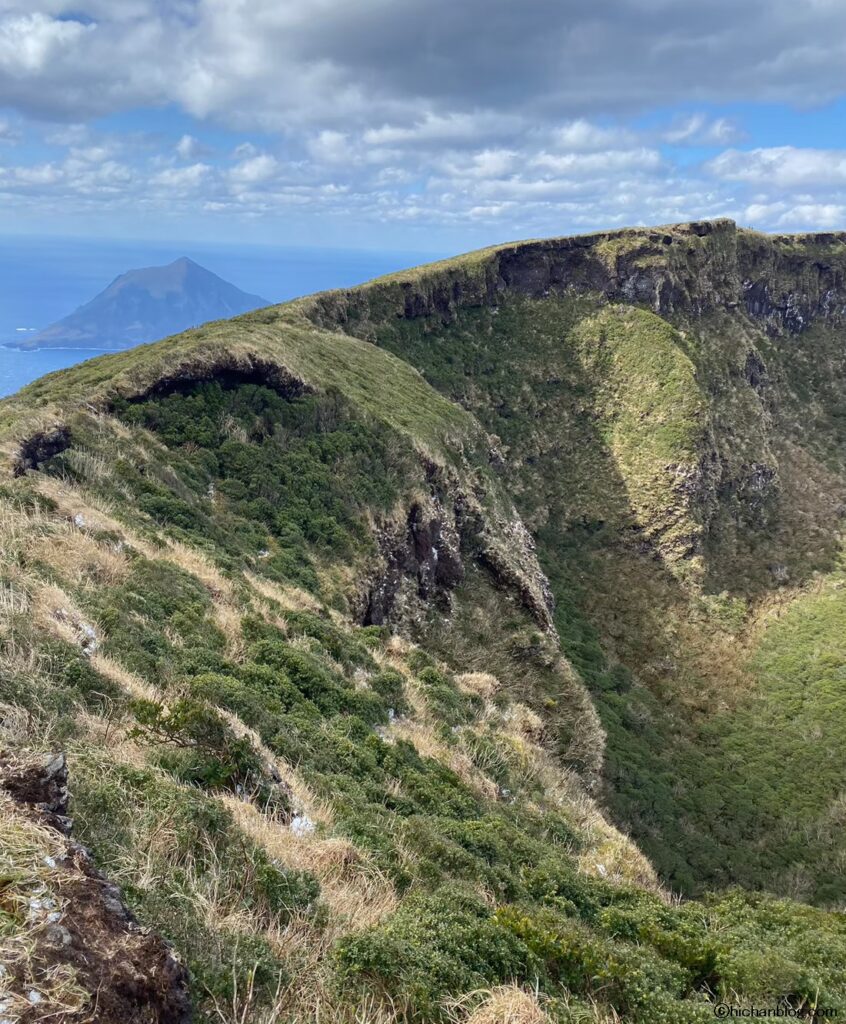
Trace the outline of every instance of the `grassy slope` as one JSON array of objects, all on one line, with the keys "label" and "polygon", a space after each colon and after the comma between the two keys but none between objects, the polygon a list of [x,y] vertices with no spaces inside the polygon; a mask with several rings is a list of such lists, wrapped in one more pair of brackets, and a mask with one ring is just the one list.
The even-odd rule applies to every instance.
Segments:
[{"label": "grassy slope", "polygon": [[[190,963],[201,1020],[420,1022],[499,1014],[506,1003],[555,1020],[674,1022],[713,1019],[710,999],[845,1006],[846,937],[841,917],[776,899],[737,893],[676,906],[664,898],[648,865],[561,767],[561,709],[573,713],[577,679],[519,602],[470,558],[449,617],[435,609],[414,630],[423,647],[351,623],[338,596],[372,556],[368,525],[427,489],[425,457],[452,467],[463,485],[490,492],[489,509],[508,504],[487,468],[488,440],[472,415],[438,396],[416,371],[372,345],[312,327],[294,304],[52,375],[1,406],[6,448],[33,426],[70,422],[76,444],[32,474],[3,484],[1,742],[68,748],[78,832],[145,920],[173,938]],[[674,814],[679,765],[676,720],[715,693],[707,666],[718,652],[738,686],[764,679],[774,712],[790,717],[791,663],[839,622],[837,582],[768,627],[749,668],[738,668],[731,640],[746,607],[730,596],[702,599],[670,560],[665,568],[618,538],[682,551],[701,527],[694,504],[679,504],[660,467],[693,467],[702,436],[695,354],[678,332],[644,310],[599,308],[589,299],[561,303],[501,302],[497,314],[479,308],[469,323],[386,334],[439,388],[470,406],[510,449],[505,481],[526,511],[559,598],[557,618],[565,649],[595,691],[612,729],[611,763],[629,814],[658,812],[621,782],[659,783]],[[125,401],[164,380],[260,362],[284,366],[319,392],[285,399],[250,384]],[[825,759],[811,803],[818,808],[839,768],[827,710],[836,703],[836,662],[808,659],[809,730],[823,729]],[[30,892],[24,853],[0,843],[14,886],[0,913],[0,935],[15,934]],[[726,718],[750,746],[763,718],[752,704],[745,718]],[[670,697],[663,659],[673,654],[683,686]],[[766,761],[771,792],[783,785],[782,764],[774,755]],[[709,871],[708,844],[700,833],[689,842]],[[673,853],[658,813],[655,851]],[[485,254],[462,261],[467,274],[485,265]],[[39,965],[21,960],[36,985]],[[649,685],[634,686],[628,662]]]},{"label": "grassy slope", "polygon": [[[104,418],[88,447],[57,457],[5,496],[3,742],[15,744],[28,736],[68,749],[77,831],[143,918],[174,940],[190,965],[201,1020],[442,1020],[459,996],[466,1010],[516,999],[560,1022],[619,1013],[632,1021],[710,1020],[712,991],[760,1002],[786,996],[799,1007],[813,1000],[839,1005],[846,980],[831,965],[843,962],[845,936],[838,918],[776,901],[731,896],[673,908],[638,853],[602,819],[578,784],[562,773],[545,720],[556,690],[541,691],[554,653],[519,607],[474,568],[463,586],[454,624],[434,644],[447,663],[376,628],[357,628],[312,596],[269,571],[239,572],[236,519],[255,498],[234,487],[262,488],[269,459],[277,458],[280,478],[300,435],[311,448],[312,493],[319,496],[322,449],[356,414],[312,415],[315,397],[282,401],[252,384],[226,390],[205,386],[121,409],[124,423]],[[250,449],[258,474],[228,472],[207,519],[191,521],[185,506],[198,515],[212,458],[233,458],[232,439]],[[351,507],[374,503],[368,466],[333,460]],[[139,508],[148,492],[121,464],[146,449],[145,479],[166,481],[172,504]],[[319,563],[350,538],[345,529],[299,540],[302,555]],[[34,957],[26,962],[26,982],[67,1003],[70,981],[59,993],[47,988]],[[495,661],[500,675],[455,673]],[[204,434],[207,419],[229,433],[229,441]],[[290,532],[291,522],[267,528],[257,516],[252,529]],[[379,432],[368,427],[358,439],[379,446]],[[414,467],[399,460],[400,482]],[[28,875],[16,882],[25,901]]]},{"label": "grassy slope", "polygon": [[118,396],[133,396],[171,377],[209,373],[221,362],[246,369],[255,364],[275,364],[314,387],[325,389],[335,388],[366,410],[441,455],[447,450],[446,439],[479,443],[480,433],[472,418],[451,403],[438,398],[410,365],[353,338],[319,330],[290,307],[277,307],[228,321],[209,324],[165,341],[94,359],[75,367],[47,375],[3,402],[0,411],[0,435],[8,439],[25,435],[32,424],[61,418],[64,410],[84,404],[102,407]]},{"label": "grassy slope", "polygon": [[[846,782],[846,768],[835,754],[812,790],[804,786],[805,729],[798,729],[793,705],[760,668],[758,618],[780,586],[772,568],[798,584],[835,567],[839,513],[846,480],[842,456],[842,355],[838,332],[815,326],[801,340],[769,338],[744,317],[719,311],[703,318],[678,318],[675,326],[640,307],[608,305],[588,293],[579,297],[521,298],[505,292],[495,306],[472,304],[446,323],[438,314],[379,322],[371,311],[349,326],[415,364],[435,387],[475,413],[508,450],[508,486],[538,539],[540,560],[551,579],[557,602],[556,622],[567,654],[593,690],[609,737],[606,773],[609,805],[673,884],[689,891],[733,882],[788,890],[822,902],[842,901],[842,874],[826,865],[842,857],[842,845],[827,826],[809,830],[801,843],[784,842],[784,831],[830,815]],[[809,694],[814,721],[828,717],[823,679]],[[768,378],[751,386],[747,377],[750,351],[766,363]],[[776,473],[777,490],[757,498],[756,468]],[[599,243],[611,260],[630,250],[631,236]],[[769,762],[755,753],[771,744],[775,729],[784,755]],[[738,721],[750,739],[728,757]],[[818,639],[836,649],[838,638],[833,619]],[[777,243],[807,258],[806,243],[785,239]],[[827,728],[842,738],[846,720],[836,715]],[[780,794],[782,827],[774,828],[773,802]],[[800,609],[807,600],[801,589],[791,592]]]}]

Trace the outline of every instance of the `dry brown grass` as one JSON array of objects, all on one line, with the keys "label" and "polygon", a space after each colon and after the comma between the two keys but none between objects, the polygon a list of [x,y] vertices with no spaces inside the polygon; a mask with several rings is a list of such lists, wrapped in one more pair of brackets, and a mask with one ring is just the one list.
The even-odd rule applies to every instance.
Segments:
[{"label": "dry brown grass", "polygon": [[461,749],[448,746],[437,737],[433,725],[423,720],[415,719],[397,719],[388,727],[390,736],[412,743],[420,755],[431,758],[447,766],[467,785],[484,799],[497,800],[498,788],[495,782],[479,770],[467,754]]},{"label": "dry brown grass", "polygon": [[[262,932],[291,972],[293,981],[279,992],[273,1008],[260,1012],[252,1010],[250,993],[242,993],[237,1006],[216,1008],[222,1024],[234,1024],[242,1020],[296,1024],[319,1024],[323,1022],[358,1024],[393,1024],[401,1018],[388,1006],[369,1001],[356,1008],[338,1004],[342,997],[333,983],[329,951],[340,936],[374,925],[397,907],[398,899],[391,883],[354,844],[343,838],[326,838],[315,832],[298,834],[258,809],[253,803],[228,795],[221,799],[242,831],[272,858],[288,868],[311,871],[320,882],[322,900],[330,913],[325,921],[305,915],[297,915],[283,927],[266,929]],[[256,930],[256,921],[248,915],[230,912],[224,919],[211,903],[206,910],[210,924],[243,933]]]},{"label": "dry brown grass", "polygon": [[62,588],[52,584],[41,585],[34,595],[33,604],[33,616],[35,624],[51,632],[63,640],[77,647],[90,646],[99,642],[101,634],[97,625],[76,606],[74,602]]},{"label": "dry brown grass", "polygon": [[456,683],[463,692],[480,697],[485,700],[490,700],[500,687],[500,682],[493,674],[482,672],[467,672],[455,676]]},{"label": "dry brown grass", "polygon": [[113,659],[99,652],[95,652],[90,659],[91,666],[99,673],[112,681],[133,698],[154,701],[160,700],[160,695],[156,689],[140,676],[128,670]]},{"label": "dry brown grass", "polygon": [[232,582],[217,567],[205,552],[180,542],[168,539],[158,556],[165,558],[199,580],[209,592],[213,600],[231,602],[234,596],[234,588]]},{"label": "dry brown grass", "polygon": [[397,634],[393,634],[389,637],[385,647],[385,655],[388,660],[403,672],[407,674],[409,670],[404,661],[414,648],[416,646],[403,637]]},{"label": "dry brown grass", "polygon": [[502,714],[503,723],[506,731],[527,740],[537,743],[542,741],[545,731],[545,724],[541,716],[523,703],[512,703]]},{"label": "dry brown grass", "polygon": [[263,742],[257,732],[247,725],[236,715],[226,709],[218,708],[218,712],[231,728],[237,738],[245,737],[249,739],[254,748],[264,761],[276,771],[284,784],[289,788],[293,797],[296,813],[305,815],[317,825],[330,826],[333,820],[330,806],[326,801],[319,799],[295,769],[287,762],[273,753]]},{"label": "dry brown grass", "polygon": [[37,582],[37,577],[28,565],[27,551],[36,543],[40,543],[49,532],[51,525],[49,517],[42,509],[29,509],[7,500],[0,500],[0,565],[4,579],[0,592],[0,623],[5,624],[15,617],[30,610],[32,591]]},{"label": "dry brown grass", "polygon": [[29,555],[50,565],[64,580],[85,586],[94,587],[114,585],[126,576],[129,571],[127,555],[114,547],[97,542],[90,534],[70,523],[55,524],[51,533],[31,545]]},{"label": "dry brown grass", "polygon": [[258,594],[286,611],[308,611],[317,614],[322,612],[323,606],[313,595],[295,586],[282,586],[272,581],[250,572],[245,572],[245,577],[250,585]]},{"label": "dry brown grass", "polygon": [[150,765],[150,747],[141,745],[132,739],[120,720],[113,720],[109,717],[97,715],[82,709],[74,715],[74,722],[77,730],[74,741],[75,745],[86,744],[107,752],[111,762],[139,769],[148,769]]},{"label": "dry brown grass", "polygon": [[189,545],[167,538],[159,545],[141,538],[129,527],[113,516],[111,506],[95,495],[67,481],[39,475],[37,481],[38,490],[56,504],[57,512],[49,517],[49,525],[54,531],[59,524],[70,524],[74,541],[82,545],[96,543],[88,535],[88,531],[108,531],[116,534],[129,546],[148,558],[168,561],[198,579],[215,602],[234,603],[236,596],[234,583],[222,573],[206,553]]},{"label": "dry brown grass", "polygon": [[353,843],[343,838],[323,838],[316,833],[296,834],[277,820],[263,813],[252,803],[232,796],[222,798],[241,829],[271,856],[288,868],[311,871],[320,881],[322,898],[332,912],[330,923],[324,933],[323,941],[332,941],[327,933],[342,934],[366,928],[376,923],[396,908],[398,901],[392,885]]},{"label": "dry brown grass", "polygon": [[14,931],[0,938],[0,1017],[12,1022],[33,1009],[33,1000],[37,999],[38,1020],[62,1020],[79,1011],[88,1003],[90,996],[78,983],[73,970],[66,966],[45,971],[39,967],[36,945],[40,933],[51,922],[51,915],[61,914],[64,904],[54,866],[65,854],[64,842],[58,833],[31,820],[21,813],[7,795],[0,793],[0,873],[4,911],[15,921]]},{"label": "dry brown grass", "polygon": [[456,1024],[548,1024],[550,1019],[543,1009],[536,993],[512,984],[469,993],[450,1003],[447,1009],[450,1021]]},{"label": "dry brown grass", "polygon": [[0,747],[17,749],[25,746],[31,737],[31,713],[20,705],[0,702]]},{"label": "dry brown grass", "polygon": [[[126,526],[114,516],[112,506],[91,492],[67,481],[39,473],[31,477],[37,489],[43,496],[52,500],[56,506],[55,518],[65,519],[75,523],[82,523],[82,528],[95,531],[109,531],[129,539],[129,532]],[[152,545],[134,536],[131,541],[133,547],[145,554],[152,550]]]},{"label": "dry brown grass", "polygon": [[242,662],[247,649],[242,630],[242,612],[232,603],[214,602],[212,613],[213,620],[225,637],[227,655],[235,662]]},{"label": "dry brown grass", "polygon": [[617,884],[635,884],[647,889],[669,901],[669,895],[662,887],[653,867],[631,839],[607,821],[597,804],[585,791],[580,779],[571,772],[564,772],[547,752],[538,747],[535,753],[538,783],[544,796],[538,807],[553,806],[563,810],[582,834],[585,845],[577,860],[577,867],[582,873],[600,877]]}]

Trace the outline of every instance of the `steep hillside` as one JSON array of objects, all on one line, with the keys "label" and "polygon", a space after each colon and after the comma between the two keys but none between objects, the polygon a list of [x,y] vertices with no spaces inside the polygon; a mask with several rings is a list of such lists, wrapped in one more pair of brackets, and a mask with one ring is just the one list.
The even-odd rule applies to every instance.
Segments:
[{"label": "steep hillside", "polygon": [[[827,662],[840,647],[840,530],[846,506],[844,451],[844,313],[846,309],[846,237],[834,236],[768,238],[718,222],[502,247],[355,290],[305,300],[306,314],[319,323],[334,321],[411,361],[442,392],[472,411],[503,443],[505,484],[538,543],[539,559],[551,580],[564,650],[593,692],[608,735],[605,799],[619,823],[632,830],[667,880],[687,892],[735,882],[794,893],[821,902],[843,901],[843,847],[839,814],[844,782],[844,717],[830,668],[795,665],[823,645]],[[794,616],[806,623],[801,648],[788,624]],[[809,745],[815,766],[808,779]]]},{"label": "steep hillside", "polygon": [[[838,528],[843,502],[840,338],[846,246],[841,238],[765,239],[720,223],[498,247],[357,288],[268,309],[50,375],[1,404],[0,705],[0,1017],[11,1020],[188,1021],[248,1022],[629,1021],[660,1024],[714,1019],[714,1003],[846,1010],[846,924],[842,915],[843,617]],[[671,895],[744,885],[681,903]]]}]

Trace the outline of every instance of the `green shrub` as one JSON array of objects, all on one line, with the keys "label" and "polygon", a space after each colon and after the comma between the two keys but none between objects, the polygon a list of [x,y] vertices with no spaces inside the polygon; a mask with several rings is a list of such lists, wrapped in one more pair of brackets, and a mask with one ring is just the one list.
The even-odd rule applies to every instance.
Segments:
[{"label": "green shrub", "polygon": [[527,975],[531,957],[526,946],[517,936],[498,926],[488,906],[476,895],[461,888],[447,887],[429,896],[415,895],[407,898],[400,909],[383,924],[362,934],[342,939],[335,952],[340,982],[346,987],[367,989],[378,988],[409,1008],[410,1019],[442,1020],[441,1000],[446,996],[489,986]]},{"label": "green shrub", "polygon": [[375,664],[367,647],[353,630],[342,630],[329,621],[307,612],[286,612],[284,616],[290,636],[305,635],[317,639],[330,656],[346,668],[357,667],[374,668]]},{"label": "green shrub", "polygon": [[481,708],[483,702],[476,696],[463,693],[457,686],[452,678],[432,667],[427,667],[420,671],[417,678],[423,689],[431,713],[447,725],[452,726],[463,724],[471,720]]},{"label": "green shrub", "polygon": [[[135,557],[129,577],[117,586],[110,588],[94,598],[93,611],[107,634],[103,650],[116,657],[129,668],[159,683],[166,683],[182,665],[183,657],[186,664],[195,664],[203,651],[208,659],[222,651],[225,645],[224,637],[208,615],[211,605],[210,595],[195,577],[167,562]],[[178,646],[172,641],[179,637]]]},{"label": "green shrub", "polygon": [[[116,473],[136,494],[139,507],[177,537],[208,543],[229,555],[253,562],[262,551],[261,571],[274,579],[291,581],[315,591],[319,586],[314,562],[328,554],[350,558],[373,550],[364,510],[389,511],[412,464],[408,445],[403,452],[383,425],[360,420],[337,393],[286,397],[260,384],[204,382],[170,394],[116,404],[116,412],[128,422],[156,433],[170,449],[166,465],[157,457],[150,460],[148,472],[142,474],[129,458],[116,461]],[[209,488],[214,488],[215,500],[209,501]]]},{"label": "green shrub", "polygon": [[259,785],[262,780],[261,762],[247,737],[237,738],[216,710],[206,703],[192,698],[180,698],[168,706],[141,698],[131,703],[138,724],[130,732],[131,736],[176,749],[160,754],[160,763],[183,780],[209,787],[248,788]]},{"label": "green shrub", "polygon": [[696,1001],[682,1001],[688,987],[685,972],[647,948],[598,937],[582,924],[549,910],[533,911],[530,915],[516,908],[502,908],[496,912],[495,920],[505,931],[514,935],[525,945],[546,985],[564,988],[579,995],[601,999],[612,1006],[624,1019],[651,1024],[675,1024],[679,1021],[713,1020],[713,1011],[703,998],[697,1007]]},{"label": "green shrub", "polygon": [[396,715],[403,715],[408,713],[409,707],[404,695],[404,680],[402,674],[393,669],[385,669],[370,677],[368,683],[371,689],[381,698],[383,706],[394,711]]}]

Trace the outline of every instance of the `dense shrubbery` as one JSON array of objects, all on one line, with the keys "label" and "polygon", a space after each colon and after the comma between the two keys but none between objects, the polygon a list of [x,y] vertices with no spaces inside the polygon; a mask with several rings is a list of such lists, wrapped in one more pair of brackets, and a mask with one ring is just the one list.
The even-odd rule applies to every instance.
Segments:
[{"label": "dense shrubbery", "polygon": [[498,925],[489,906],[471,890],[449,887],[432,894],[409,897],[398,912],[383,926],[361,936],[342,940],[337,953],[341,978],[349,986],[364,985],[386,988],[389,994],[409,1003],[412,1018],[440,1019],[440,1003],[444,996],[485,987],[529,974],[529,956],[525,944]]},{"label": "dense shrubbery", "polygon": [[421,684],[432,715],[448,726],[453,727],[467,723],[480,708],[482,703],[478,697],[462,693],[448,676],[431,667],[426,667],[421,670],[417,678]]},{"label": "dense shrubbery", "polygon": [[[614,1007],[624,1020],[656,1024],[713,1020],[713,1000],[750,999],[771,1007],[782,1001],[807,1017],[815,1006],[840,1006],[844,982],[843,953],[846,931],[825,915],[799,922],[785,902],[736,895],[672,908],[644,892],[621,889],[577,875],[562,861],[552,862],[536,874],[529,886],[536,901],[504,904],[495,910],[471,890],[448,885],[408,899],[388,922],[361,936],[344,940],[336,951],[342,976],[348,984],[382,987],[398,1002],[409,1004],[411,1018],[437,1019],[444,995],[516,980],[542,989],[552,1000],[569,993]],[[817,947],[809,960],[809,944]]]},{"label": "dense shrubbery", "polygon": [[[725,715],[718,712],[726,646],[744,627],[750,597],[773,586],[768,564],[786,559],[797,566],[796,580],[818,563],[830,570],[837,529],[810,506],[790,513],[797,494],[783,494],[784,509],[738,531],[739,509],[726,494],[719,501],[727,522],[717,519],[702,544],[718,594],[693,595],[672,577],[686,565],[663,562],[649,532],[666,507],[673,512],[656,542],[663,546],[673,531],[696,533],[700,511],[689,517],[666,469],[695,463],[703,385],[708,386],[717,437],[726,466],[753,460],[761,410],[734,366],[748,355],[749,336],[724,320],[682,334],[641,309],[598,305],[588,296],[534,300],[504,295],[497,309],[468,308],[448,323],[425,317],[386,320],[376,328],[379,343],[419,368],[436,388],[470,409],[507,446],[514,497],[527,522],[538,523],[538,554],[556,597],[555,621],[565,653],[590,688],[607,734],[605,765],[608,804],[615,820],[632,833],[669,884],[688,895],[731,884],[793,892],[822,904],[840,905],[846,896],[842,872],[827,865],[842,862],[843,846],[837,837],[838,797],[845,785],[846,712],[836,679],[842,659],[843,601],[805,598],[787,620],[770,628],[762,653],[751,662],[746,696]],[[840,376],[819,367],[839,366],[841,344],[824,330],[812,342],[819,364],[762,339],[767,361],[788,383],[778,399],[796,423],[815,422],[795,441],[843,475]],[[702,649],[714,635],[713,658],[691,650],[682,638],[689,620],[697,621]],[[791,436],[792,422],[777,422],[771,436]],[[806,480],[785,480],[786,490],[804,491]],[[747,654],[739,643],[731,655],[740,664]],[[792,530],[776,518],[792,515],[797,522]],[[708,705],[692,711],[708,689]],[[784,474],[797,471],[785,460]]]},{"label": "dense shrubbery", "polygon": [[166,460],[159,457],[142,467],[124,457],[116,462],[115,471],[123,485],[134,491],[139,508],[177,536],[214,546],[235,560],[259,561],[264,574],[317,589],[314,558],[352,558],[369,549],[372,542],[361,515],[365,509],[386,510],[392,506],[409,463],[408,455],[383,426],[353,418],[343,400],[335,394],[286,398],[264,386],[248,384],[226,387],[214,381],[136,403],[119,403],[116,410],[126,421],[152,430],[170,448]]},{"label": "dense shrubbery", "polygon": [[236,738],[216,710],[207,703],[189,698],[179,698],[168,706],[145,699],[134,700],[132,707],[137,723],[130,733],[131,738],[140,738],[165,747],[158,761],[181,780],[206,787],[249,791],[261,784],[261,764],[248,738]]},{"label": "dense shrubbery", "polygon": [[167,562],[149,560],[140,556],[134,559],[132,571],[126,581],[95,596],[92,608],[108,637],[105,650],[119,655],[127,667],[160,684],[178,674],[184,661],[197,657],[197,651],[220,652],[224,645],[224,638],[207,614],[211,603],[208,592],[195,577]]}]

